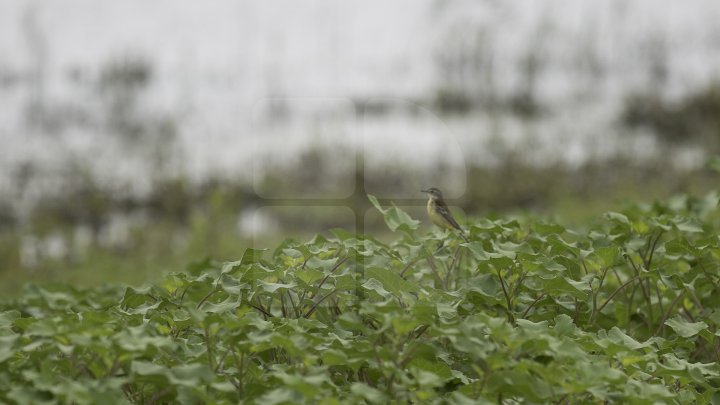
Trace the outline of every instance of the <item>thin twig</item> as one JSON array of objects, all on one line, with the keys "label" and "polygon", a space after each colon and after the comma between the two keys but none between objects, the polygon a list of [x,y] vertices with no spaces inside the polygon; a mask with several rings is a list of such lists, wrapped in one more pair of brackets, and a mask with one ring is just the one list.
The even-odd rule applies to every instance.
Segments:
[{"label": "thin twig", "polygon": [[701,313],[703,313],[706,311],[705,310],[703,306],[699,300],[696,295],[693,291],[690,291],[690,297],[694,304],[697,306]]},{"label": "thin twig", "polygon": [[420,259],[418,258],[411,260],[407,263],[399,274],[399,276],[404,278],[404,276],[405,272],[409,269],[411,265],[415,263]]},{"label": "thin twig", "polygon": [[636,291],[637,291],[639,283],[633,285],[633,287],[630,295],[627,302],[627,311],[628,317],[629,319],[632,314],[632,305]]},{"label": "thin twig", "polygon": [[652,243],[651,247],[650,245],[650,241],[648,241],[649,254],[646,250],[646,252],[645,256],[649,256],[648,257],[644,259],[645,267],[648,271],[650,268],[650,266],[652,262],[654,252],[656,249],[657,244],[663,234],[663,230],[661,229],[658,233],[658,234]]},{"label": "thin twig", "polygon": [[515,324],[514,317],[512,314],[511,304],[511,300],[508,293],[503,279],[501,275],[500,269],[496,269],[502,288],[504,294],[506,299],[508,313],[508,317],[510,318],[511,323]]},{"label": "thin twig", "polygon": [[332,274],[346,261],[348,260],[348,256],[347,256],[342,259],[338,261],[335,265],[329,272],[321,281],[318,285],[317,288],[319,290],[329,277]]},{"label": "thin twig", "polygon": [[304,316],[306,319],[315,312],[315,311],[319,305],[321,303],[330,296],[336,292],[337,292],[337,288],[326,295],[320,298],[307,312]]},{"label": "thin twig", "polygon": [[524,319],[532,308],[532,307],[543,298],[547,295],[544,293],[543,293],[530,304],[526,309],[520,317]]},{"label": "thin twig", "polygon": [[522,288],[522,283],[527,276],[527,271],[523,271],[525,272],[522,272],[518,278],[518,279],[514,286],[512,296],[514,297],[518,296],[520,288],[521,286]]},{"label": "thin twig", "polygon": [[[618,283],[622,284],[623,283],[621,278],[619,274],[616,269],[617,268],[613,268],[612,270],[615,275],[617,279]],[[628,297],[627,292],[626,290],[623,290],[623,293],[625,297],[625,298],[627,302]]]},{"label": "thin twig", "polygon": [[443,283],[443,279],[440,276],[435,265],[433,259],[432,261],[432,256],[426,256],[426,259],[430,267],[437,279],[438,281],[439,279],[440,283],[441,285]]},{"label": "thin twig", "polygon": [[[649,316],[648,327],[651,327],[651,323],[653,318],[654,318],[653,313],[650,295],[650,292],[646,288],[645,283],[641,279],[639,284],[641,288],[640,288],[647,305],[648,311]],[[630,256],[631,255],[626,255],[626,257],[632,266],[637,276],[640,276],[640,271]]]},{"label": "thin twig", "polygon": [[593,293],[592,306],[592,311],[588,321],[588,325],[592,323],[598,311],[597,308],[597,298],[605,279],[608,270],[607,266],[601,275],[597,289],[591,289]]},{"label": "thin twig", "polygon": [[231,351],[225,351],[225,352],[213,371],[217,374],[221,367],[224,366],[224,362],[227,356],[230,352]]},{"label": "thin twig", "polygon": [[682,309],[686,316],[690,321],[694,323],[696,320],[694,316],[689,312],[685,306],[683,306]]},{"label": "thin twig", "polygon": [[581,258],[581,263],[585,273],[586,276],[587,274],[588,276],[589,272],[586,265],[584,258]]},{"label": "thin twig", "polygon": [[448,286],[449,288],[450,282],[450,278],[452,274],[453,269],[457,261],[460,251],[460,247],[458,247],[455,252],[453,259],[450,265],[447,269],[446,277],[445,278],[445,284],[446,290]]},{"label": "thin twig", "polygon": [[339,301],[337,298],[333,298],[333,307],[336,317],[342,315],[343,312],[342,311],[339,306]]},{"label": "thin twig", "polygon": [[280,297],[281,309],[281,311],[283,318],[288,318],[285,305],[284,293],[283,295],[281,290],[279,296]]},{"label": "thin twig", "polygon": [[200,309],[203,304],[215,293],[221,290],[216,286],[205,296],[201,299],[199,303],[197,304],[196,309]]},{"label": "thin twig", "polygon": [[[339,260],[329,272],[320,282],[316,288],[319,290],[333,272],[337,270],[341,264],[345,262],[348,259],[348,255],[344,258]],[[302,294],[299,298],[298,306],[302,307],[307,292],[308,292],[307,288],[305,288],[302,293]],[[316,298],[314,293],[312,298]]]},{"label": "thin twig", "polygon": [[242,395],[244,390],[243,385],[244,376],[245,370],[245,353],[243,352],[240,353],[240,357],[239,360],[237,354],[233,349],[233,354],[238,372],[237,380],[237,384],[235,384],[238,393]]},{"label": "thin twig", "polygon": [[[421,325],[414,333],[417,335],[413,338],[418,339],[429,329],[429,325]],[[411,335],[412,337],[412,332]]]},{"label": "thin twig", "polygon": [[187,292],[190,287],[190,285],[188,285],[183,291],[180,297],[180,303],[181,305]]},{"label": "thin twig", "polygon": [[664,327],[665,323],[670,315],[672,309],[682,296],[683,296],[685,292],[683,289],[676,297],[671,303],[668,307],[657,329],[653,335],[657,335],[662,332],[662,331]]},{"label": "thin twig", "polygon": [[274,316],[263,308],[259,306],[252,303],[253,302],[248,302],[249,305],[262,313],[267,317],[272,317]]},{"label": "thin twig", "polygon": [[207,346],[208,365],[210,369],[214,369],[213,360],[214,356],[213,354],[212,347],[209,330],[209,326],[206,325],[204,329],[204,337],[206,348]]},{"label": "thin twig", "polygon": [[293,309],[293,311],[295,314],[296,318],[299,318],[300,315],[297,307],[291,295],[289,290],[285,290],[285,292],[287,295]]},{"label": "thin twig", "polygon": [[120,368],[121,364],[119,361],[119,356],[116,356],[110,369],[105,376],[105,378],[111,377],[114,376],[118,369]]},{"label": "thin twig", "polygon": [[408,363],[413,359],[412,355],[416,352],[419,346],[420,345],[414,345],[404,354],[403,358],[399,363],[399,369],[405,369]]},{"label": "thin twig", "polygon": [[663,305],[661,292],[659,287],[657,283],[655,283],[655,288],[658,301],[658,304],[660,312],[661,313],[665,312],[664,311]]},{"label": "thin twig", "polygon": [[621,285],[614,291],[613,292],[598,309],[597,312],[601,312],[608,303],[622,290],[628,285],[635,281],[639,279],[640,276],[636,276],[631,279],[625,282]]}]

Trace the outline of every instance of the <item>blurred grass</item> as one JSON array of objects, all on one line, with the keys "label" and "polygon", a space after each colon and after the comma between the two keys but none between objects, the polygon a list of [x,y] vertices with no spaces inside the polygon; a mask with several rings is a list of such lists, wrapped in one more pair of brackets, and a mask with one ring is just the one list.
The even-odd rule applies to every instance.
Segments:
[{"label": "blurred grass", "polygon": [[[217,238],[208,238],[207,233],[197,229],[189,232],[175,224],[164,221],[147,225],[139,229],[132,229],[131,244],[122,248],[91,245],[80,257],[57,259],[50,258],[42,260],[35,266],[28,268],[21,265],[18,254],[13,254],[10,260],[3,254],[3,261],[11,266],[4,266],[0,276],[0,293],[7,295],[17,294],[24,283],[30,282],[42,284],[56,282],[66,282],[76,286],[92,286],[108,283],[124,283],[137,284],[156,279],[167,271],[181,271],[190,263],[208,257],[229,260],[234,258],[241,247],[247,245],[248,241],[227,230],[218,231]],[[179,246],[173,246],[179,243],[172,239],[176,234],[190,239]],[[19,236],[4,234],[3,242],[17,238]],[[19,239],[11,243],[19,248]]]},{"label": "blurred grass", "polygon": [[[326,201],[335,207],[322,207],[323,200],[314,201],[315,206],[292,206],[293,200],[273,200],[275,206],[267,207],[245,185],[214,183],[194,189],[176,181],[158,186],[155,194],[142,201],[116,203],[111,196],[97,197],[103,192],[95,190],[92,201],[105,200],[102,211],[93,203],[93,221],[103,224],[103,216],[119,208],[132,212],[139,209],[150,212],[145,221],[129,224],[125,242],[113,245],[94,240],[82,252],[59,258],[42,258],[31,267],[21,261],[23,238],[62,234],[71,239],[77,218],[84,218],[83,204],[73,204],[71,195],[48,208],[38,207],[27,227],[5,227],[0,230],[0,293],[6,296],[18,295],[23,285],[29,282],[43,284],[63,281],[78,286],[92,286],[108,283],[138,284],[157,279],[166,272],[183,270],[192,263],[209,258],[221,261],[237,259],[247,246],[274,249],[281,240],[290,237],[302,240],[316,233],[329,234],[332,228],[341,227],[352,232],[360,224],[362,231],[384,238],[392,238],[378,215],[372,215],[366,195],[354,195],[342,201]],[[582,227],[604,212],[619,209],[624,202],[648,202],[681,193],[698,195],[717,188],[718,173],[708,169],[689,172],[672,171],[661,165],[637,166],[624,162],[587,166],[573,170],[561,167],[535,168],[509,162],[500,168],[469,168],[466,195],[450,204],[458,208],[458,217],[478,218],[528,212],[550,218],[568,226]],[[400,201],[396,203],[426,225],[419,232],[432,230],[425,219],[423,194],[416,193],[419,199]],[[252,235],[244,223],[254,212],[266,219],[255,224],[260,232]],[[414,174],[395,172],[383,179],[389,187],[397,187],[402,177]],[[365,215],[359,224],[355,218],[355,212]],[[409,196],[418,190],[406,190]]]}]

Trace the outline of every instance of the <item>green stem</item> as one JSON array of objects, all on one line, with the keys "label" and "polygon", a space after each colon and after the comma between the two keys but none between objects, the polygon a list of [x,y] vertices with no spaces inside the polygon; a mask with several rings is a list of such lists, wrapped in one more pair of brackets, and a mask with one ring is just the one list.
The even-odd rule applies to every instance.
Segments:
[{"label": "green stem", "polygon": [[657,329],[654,334],[656,336],[660,333],[661,333],[664,328],[665,323],[669,317],[671,312],[673,308],[683,295],[684,295],[685,291],[683,289],[671,303],[668,307],[667,310],[664,315],[659,324]]},{"label": "green stem", "polygon": [[511,299],[508,293],[506,288],[505,283],[502,277],[500,269],[496,269],[502,288],[504,295],[506,299],[508,316],[509,321],[514,325],[515,325],[515,321],[514,317],[512,313],[512,308]]},{"label": "green stem", "polygon": [[527,315],[534,305],[540,300],[546,296],[547,295],[543,293],[530,304],[526,309],[521,316],[521,318],[525,319]]},{"label": "green stem", "polygon": [[[621,285],[614,291],[613,292],[597,310],[597,312],[601,312],[608,303],[621,291],[627,286],[640,278],[638,277],[640,276],[636,276]],[[594,320],[591,316],[591,324],[593,320]],[[593,315],[593,316],[597,313],[594,313]]]},{"label": "green stem", "polygon": [[307,312],[304,316],[306,319],[310,317],[315,311],[320,304],[321,303],[326,299],[336,292],[337,292],[337,288],[319,299]]}]

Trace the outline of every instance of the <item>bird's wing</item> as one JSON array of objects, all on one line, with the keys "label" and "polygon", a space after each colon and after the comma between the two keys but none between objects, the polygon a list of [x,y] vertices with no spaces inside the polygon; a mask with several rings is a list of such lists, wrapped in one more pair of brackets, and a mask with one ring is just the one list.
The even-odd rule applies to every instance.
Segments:
[{"label": "bird's wing", "polygon": [[453,217],[449,209],[446,204],[442,201],[438,201],[437,206],[437,211],[455,228],[463,232],[463,230]]}]

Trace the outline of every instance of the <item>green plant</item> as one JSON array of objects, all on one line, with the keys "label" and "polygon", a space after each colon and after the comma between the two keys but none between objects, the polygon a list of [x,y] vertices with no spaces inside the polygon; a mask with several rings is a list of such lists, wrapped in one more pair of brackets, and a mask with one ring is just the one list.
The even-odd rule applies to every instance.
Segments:
[{"label": "green plant", "polygon": [[391,244],[336,228],[330,238],[319,235],[304,243],[287,240],[270,253],[248,248],[237,262],[201,262],[144,288],[112,286],[79,290],[66,285],[44,288],[29,286],[20,298],[0,303],[0,401],[14,403],[54,402],[69,403],[317,403],[334,404],[352,402],[383,403],[708,403],[720,400],[718,294],[720,245],[717,216],[718,195],[714,192],[702,198],[678,197],[663,203],[631,206],[621,212],[608,213],[585,230],[571,230],[532,216],[476,221],[470,226],[468,244],[447,233],[418,234],[418,222],[397,207],[383,208],[373,196],[371,200],[397,237]]}]

